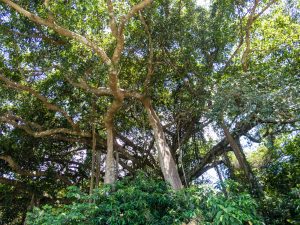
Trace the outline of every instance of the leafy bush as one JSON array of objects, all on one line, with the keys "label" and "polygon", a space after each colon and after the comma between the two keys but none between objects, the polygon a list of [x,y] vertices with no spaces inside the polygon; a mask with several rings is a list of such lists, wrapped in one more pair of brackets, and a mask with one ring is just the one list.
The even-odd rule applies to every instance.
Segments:
[{"label": "leafy bush", "polygon": [[262,203],[262,209],[266,223],[271,225],[300,224],[300,134],[292,138],[288,137],[275,140],[275,143],[273,147],[268,149],[268,157],[272,157],[272,160],[263,167],[260,172],[261,179],[263,183],[266,197]]},{"label": "leafy bush", "polygon": [[262,219],[257,213],[256,210],[258,206],[254,199],[250,195],[250,194],[245,192],[239,193],[240,186],[236,183],[232,181],[228,181],[225,185],[226,189],[226,195],[219,192],[210,194],[205,202],[207,207],[202,210],[206,213],[206,220],[209,221],[207,224],[235,225],[252,224],[258,225],[263,224]]},{"label": "leafy bush", "polygon": [[222,193],[214,191],[213,189],[202,186],[189,188],[182,191],[175,192],[170,189],[163,181],[150,178],[140,174],[134,181],[127,179],[116,183],[114,191],[108,186],[104,186],[96,190],[91,197],[87,194],[82,192],[79,188],[73,186],[68,188],[68,191],[65,197],[73,201],[69,204],[58,204],[55,206],[46,205],[40,209],[36,208],[28,214],[27,221],[28,225],[39,225],[43,224],[47,225],[66,224],[124,224],[179,224],[186,223],[193,219],[200,224],[243,224],[248,221],[254,224],[261,224],[256,212],[256,205],[253,199],[247,194],[240,194],[230,193],[227,199]]}]

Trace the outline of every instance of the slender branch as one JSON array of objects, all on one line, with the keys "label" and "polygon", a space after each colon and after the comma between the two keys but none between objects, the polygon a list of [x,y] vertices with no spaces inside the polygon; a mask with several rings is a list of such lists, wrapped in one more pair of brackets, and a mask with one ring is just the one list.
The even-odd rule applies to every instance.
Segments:
[{"label": "slender branch", "polygon": [[20,182],[16,180],[10,179],[4,177],[0,177],[0,183],[3,184],[9,185],[11,186],[15,186],[19,188],[23,187],[24,186],[23,183]]},{"label": "slender branch", "polygon": [[270,6],[278,1],[279,0],[270,0],[272,1],[268,1],[270,2],[258,13],[253,17],[253,22],[255,20],[265,12]]},{"label": "slender branch", "polygon": [[118,31],[116,39],[117,39],[117,45],[115,49],[113,54],[112,59],[113,64],[117,64],[120,58],[122,52],[124,48],[124,29],[127,22],[137,13],[152,3],[153,0],[143,0],[143,1],[133,6],[129,12],[128,11],[127,15],[123,16],[118,27]]},{"label": "slender branch", "polygon": [[144,149],[136,144],[128,138],[120,133],[119,132],[116,136],[125,143],[125,145],[131,146],[132,148],[137,150],[141,153],[145,152],[144,151]]},{"label": "slender branch", "polygon": [[42,34],[42,35],[35,33],[29,33],[31,34],[26,33],[22,33],[13,29],[11,29],[6,26],[2,24],[0,24],[0,25],[7,33],[14,34],[21,37],[29,38],[40,39],[44,40],[44,41],[54,45],[63,45],[67,43],[63,40],[56,40],[51,37]]},{"label": "slender branch", "polygon": [[[246,50],[243,54],[244,59],[242,60],[245,60],[245,58],[250,51],[250,30],[251,26],[254,22],[256,20],[273,4],[279,0],[271,0],[259,13],[255,14],[255,11],[257,7],[259,1],[255,0],[254,6],[250,9],[250,15],[248,18],[245,32],[246,33],[241,35],[239,43],[237,47],[233,53],[226,62],[224,68],[221,70],[223,71],[228,67],[234,57],[235,57],[242,46],[246,38]],[[246,70],[246,65],[244,65],[245,67]]]},{"label": "slender branch", "polygon": [[110,26],[113,36],[117,38],[118,34],[118,30],[117,25],[115,18],[113,4],[111,0],[107,0],[107,4],[110,20]]},{"label": "slender branch", "polygon": [[14,126],[15,127],[22,129],[27,133],[33,136],[34,137],[38,137],[53,136],[53,135],[61,133],[66,134],[83,137],[91,137],[91,134],[89,133],[78,131],[71,130],[66,128],[57,128],[40,131],[35,131],[31,129],[30,125],[34,124],[33,123],[27,124],[21,118],[19,121],[19,117],[13,116],[9,114],[6,114],[0,117],[0,121],[5,122]]},{"label": "slender branch", "polygon": [[258,121],[261,123],[272,124],[293,124],[297,122],[300,122],[300,118],[296,119],[282,120],[275,120],[269,119],[263,120],[265,119],[259,119],[258,117]]},{"label": "slender branch", "polygon": [[42,171],[30,171],[22,169],[12,158],[11,156],[7,155],[0,155],[0,159],[1,159],[7,162],[10,167],[17,173],[21,175],[34,177],[45,176],[46,174],[46,172]]},{"label": "slender branch", "polygon": [[38,24],[46,26],[52,29],[62,36],[68,37],[78,41],[79,42],[87,46],[96,52],[97,54],[103,61],[106,65],[110,65],[111,61],[104,50],[95,43],[83,36],[67,29],[47,19],[44,19],[26,10],[17,4],[12,1],[8,0],[0,0],[30,20]]},{"label": "slender branch", "polygon": [[252,25],[254,21],[253,18],[255,14],[255,13],[258,3],[259,0],[254,0],[254,4],[252,8],[251,9],[250,14],[247,21],[246,27],[245,38],[246,48],[242,56],[242,64],[243,70],[245,73],[248,69],[248,64],[249,58],[248,56],[250,52],[250,32]]},{"label": "slender branch", "polygon": [[[80,88],[88,92],[96,95],[97,96],[113,96],[111,89],[104,87],[100,87],[96,88],[89,85],[85,80],[81,79],[77,82],[73,81],[71,78],[67,77],[66,78],[66,79],[69,83],[75,87]],[[123,88],[118,88],[118,90],[121,94],[122,95],[127,98],[132,98],[140,100],[144,98],[145,97],[137,92],[127,90],[121,89]]]},{"label": "slender branch", "polygon": [[126,16],[121,22],[120,26],[121,28],[124,27],[125,23],[138,12],[150,5],[153,1],[154,0],[143,0],[143,1],[132,7],[128,14]]},{"label": "slender branch", "polygon": [[75,87],[80,88],[88,92],[96,95],[97,96],[111,96],[112,94],[111,90],[108,88],[104,87],[100,87],[96,88],[89,85],[85,80],[81,79],[77,82],[73,81],[71,78],[67,77],[66,78],[66,79],[69,83]]},{"label": "slender branch", "polygon": [[154,55],[153,50],[153,44],[151,34],[149,27],[146,22],[141,12],[139,12],[140,19],[145,29],[146,33],[148,37],[148,43],[149,47],[148,48],[149,54],[147,70],[148,70],[147,73],[146,78],[144,82],[145,93],[147,94],[148,93],[148,89],[150,82],[154,72],[153,63],[153,59]]},{"label": "slender branch", "polygon": [[61,108],[54,104],[49,102],[47,98],[40,94],[36,91],[29,87],[12,81],[4,76],[0,74],[0,80],[4,82],[5,83],[7,87],[17,90],[26,91],[38,99],[44,104],[47,109],[57,112],[61,113],[66,119],[73,128],[77,128],[77,125],[73,122],[72,118],[68,115],[68,113]]},{"label": "slender branch", "polygon": [[[10,167],[11,167],[13,171],[22,176],[35,177],[47,176],[47,172],[45,171],[32,171],[26,170],[22,168],[15,162],[11,156],[7,155],[0,155],[0,159],[1,159],[7,162]],[[62,176],[58,174],[55,174],[56,178],[63,180],[64,182],[69,184],[70,186],[71,182],[64,176]]]}]

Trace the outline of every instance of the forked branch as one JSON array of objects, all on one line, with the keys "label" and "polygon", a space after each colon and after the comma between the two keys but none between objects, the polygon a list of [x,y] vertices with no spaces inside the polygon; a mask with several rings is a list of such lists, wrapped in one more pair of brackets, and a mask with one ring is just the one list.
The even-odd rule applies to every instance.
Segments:
[{"label": "forked branch", "polygon": [[111,61],[104,50],[95,43],[83,36],[67,29],[61,26],[50,20],[46,19],[44,19],[26,10],[17,4],[12,1],[8,0],[0,0],[30,20],[38,24],[46,26],[52,29],[62,36],[68,37],[77,41],[87,46],[96,52],[97,54],[103,61],[106,65],[110,65]]}]

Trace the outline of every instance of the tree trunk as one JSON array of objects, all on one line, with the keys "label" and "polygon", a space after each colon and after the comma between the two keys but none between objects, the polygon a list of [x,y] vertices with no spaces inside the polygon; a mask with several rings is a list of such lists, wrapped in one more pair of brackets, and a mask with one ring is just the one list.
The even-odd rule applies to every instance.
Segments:
[{"label": "tree trunk", "polygon": [[115,166],[114,151],[113,147],[114,145],[113,126],[111,125],[107,125],[106,130],[107,128],[107,154],[106,159],[105,172],[104,183],[107,184],[114,184],[115,182]]},{"label": "tree trunk", "polygon": [[169,147],[168,147],[160,121],[156,113],[152,107],[149,99],[144,99],[143,102],[145,108],[147,112],[149,121],[154,133],[154,136],[158,153],[159,162],[164,178],[171,186],[174,190],[178,190],[183,188],[183,187],[175,162],[173,158]]},{"label": "tree trunk", "polygon": [[217,165],[213,168],[215,168],[215,170],[217,173],[220,183],[221,189],[227,199],[228,196],[226,188],[224,184],[224,181],[221,173],[218,167],[218,165]]},{"label": "tree trunk", "polygon": [[234,180],[236,179],[235,174],[235,172],[231,162],[227,154],[227,152],[226,151],[223,155],[224,157],[225,164],[227,167],[228,171],[228,175],[230,179]]},{"label": "tree trunk", "polygon": [[95,182],[95,186],[97,187],[99,186],[100,176],[101,159],[101,153],[98,149],[96,152],[96,169],[95,180],[96,178]]},{"label": "tree trunk", "polygon": [[110,89],[113,93],[114,99],[112,103],[107,111],[105,118],[105,125],[107,132],[107,150],[106,165],[104,183],[107,184],[114,184],[116,180],[115,175],[115,169],[114,148],[114,127],[113,120],[115,115],[122,106],[124,98],[124,94],[120,91],[118,83],[118,72],[116,68],[116,65],[114,65],[110,68],[109,75],[109,85]]},{"label": "tree trunk", "polygon": [[238,161],[245,174],[247,179],[252,187],[255,194],[257,195],[261,195],[262,192],[256,179],[251,168],[251,167],[247,161],[246,157],[243,152],[240,145],[239,140],[235,140],[230,133],[227,127],[223,124],[222,123],[222,128],[227,139]]},{"label": "tree trunk", "polygon": [[106,159],[105,172],[104,183],[107,184],[114,184],[116,179],[115,178],[115,169],[114,148],[114,126],[113,122],[114,116],[121,107],[122,105],[123,100],[123,96],[116,96],[119,98],[115,98],[108,110],[105,119],[105,124],[107,132],[107,154]]},{"label": "tree trunk", "polygon": [[262,188],[257,179],[246,157],[242,149],[239,138],[238,138],[235,140],[240,150],[242,157],[244,161],[245,167],[246,165],[248,172],[249,170],[249,175],[250,183],[253,189],[253,192],[256,196],[261,197],[263,196],[263,192]]},{"label": "tree trunk", "polygon": [[89,193],[91,196],[94,188],[95,171],[96,152],[96,146],[95,129],[95,123],[93,123],[92,128],[92,161],[91,170],[90,187]]}]

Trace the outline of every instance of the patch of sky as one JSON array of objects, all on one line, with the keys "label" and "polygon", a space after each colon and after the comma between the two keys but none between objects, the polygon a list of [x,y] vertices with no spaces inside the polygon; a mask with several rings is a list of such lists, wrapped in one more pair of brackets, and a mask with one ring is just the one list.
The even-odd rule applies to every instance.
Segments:
[{"label": "patch of sky", "polygon": [[211,4],[211,0],[196,0],[196,3],[197,5],[202,7],[208,9]]}]

